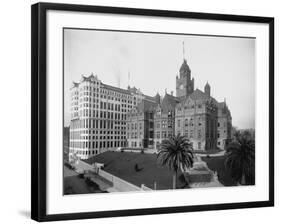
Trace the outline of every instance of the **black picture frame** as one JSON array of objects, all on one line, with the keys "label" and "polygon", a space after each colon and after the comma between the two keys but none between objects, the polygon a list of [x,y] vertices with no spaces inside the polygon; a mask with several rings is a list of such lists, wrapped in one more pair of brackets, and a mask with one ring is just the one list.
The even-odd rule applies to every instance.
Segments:
[{"label": "black picture frame", "polygon": [[[95,218],[125,216],[155,214],[215,210],[262,207],[274,206],[274,18],[268,17],[262,17],[201,13],[177,11],[169,11],[145,9],[111,7],[50,3],[39,3],[32,5],[31,16],[31,42],[31,94],[32,98],[31,111],[31,124],[32,132],[31,147],[32,151],[31,156],[31,179],[31,218],[37,221],[46,221]],[[94,212],[59,214],[54,214],[50,215],[46,214],[46,143],[47,111],[46,98],[47,94],[46,81],[46,14],[48,10],[57,10],[81,12],[92,12],[131,15],[183,18],[202,19],[208,20],[261,23],[269,25],[269,108],[269,189],[269,201],[263,201],[205,205],[189,206],[165,207],[143,209],[121,210]]]}]

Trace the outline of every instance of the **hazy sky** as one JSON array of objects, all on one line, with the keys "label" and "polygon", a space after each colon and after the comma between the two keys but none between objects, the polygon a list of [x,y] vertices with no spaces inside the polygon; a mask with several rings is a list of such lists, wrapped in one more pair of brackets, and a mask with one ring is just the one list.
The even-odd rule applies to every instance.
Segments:
[{"label": "hazy sky", "polygon": [[[64,91],[65,97],[65,125],[69,124],[70,89],[72,81],[79,81],[82,74],[87,76],[92,73],[97,76],[103,82],[110,85],[119,86],[126,89],[128,85],[138,87],[145,94],[154,96],[158,91],[162,96],[167,88],[167,92],[174,91],[175,95],[176,83],[176,76],[183,61],[183,40],[185,44],[185,57],[190,68],[192,76],[195,80],[195,88],[203,90],[207,80],[211,86],[211,95],[219,101],[223,101],[225,97],[232,114],[233,125],[242,128],[254,128],[255,120],[255,39],[223,37],[218,37],[187,35],[180,35],[122,32],[66,29],[64,35],[64,43],[65,87]],[[130,71],[130,80],[128,75]]]}]

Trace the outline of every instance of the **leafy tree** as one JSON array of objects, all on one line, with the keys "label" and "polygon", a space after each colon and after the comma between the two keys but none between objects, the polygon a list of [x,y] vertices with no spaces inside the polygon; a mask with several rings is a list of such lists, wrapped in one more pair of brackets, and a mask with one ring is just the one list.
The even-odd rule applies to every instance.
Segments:
[{"label": "leafy tree", "polygon": [[240,134],[236,139],[227,146],[226,153],[225,165],[226,169],[229,169],[232,179],[236,182],[243,185],[250,184],[252,184],[254,174],[255,166],[255,141],[247,135]]},{"label": "leafy tree", "polygon": [[179,133],[178,135],[162,141],[159,152],[157,156],[157,160],[159,161],[162,166],[167,166],[172,172],[173,170],[173,189],[176,189],[177,183],[176,184],[177,174],[179,171],[183,171],[193,166],[193,162],[194,156],[192,150],[192,146],[189,140],[185,136],[181,136]]}]

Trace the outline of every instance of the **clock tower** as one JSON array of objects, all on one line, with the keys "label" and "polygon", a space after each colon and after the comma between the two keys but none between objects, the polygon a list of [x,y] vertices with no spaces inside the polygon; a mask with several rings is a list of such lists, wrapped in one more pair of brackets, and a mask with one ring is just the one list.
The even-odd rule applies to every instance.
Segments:
[{"label": "clock tower", "polygon": [[180,68],[179,73],[179,74],[176,78],[176,96],[179,97],[187,96],[191,94],[194,90],[194,78],[191,79],[191,71],[187,63],[186,59],[184,59],[183,63]]}]

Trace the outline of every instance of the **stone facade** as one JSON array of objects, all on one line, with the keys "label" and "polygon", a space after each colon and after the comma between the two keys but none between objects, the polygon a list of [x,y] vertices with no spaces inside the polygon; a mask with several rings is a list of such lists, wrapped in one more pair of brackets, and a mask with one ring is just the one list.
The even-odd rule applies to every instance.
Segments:
[{"label": "stone facade", "polygon": [[222,149],[226,149],[225,148],[230,141],[231,141],[232,135],[231,130],[232,132],[232,119],[230,111],[228,107],[227,106],[226,102],[222,102],[218,104],[218,120],[217,135],[218,139],[217,144],[218,148]]},{"label": "stone facade", "polygon": [[218,110],[215,101],[199,90],[197,88],[194,92],[180,102],[176,107],[176,111],[175,122],[176,122],[175,129],[175,133],[178,134],[184,135],[190,139],[194,150],[202,150],[215,149],[217,144],[217,114]]},{"label": "stone facade", "polygon": [[166,93],[162,101],[157,103],[159,104],[155,107],[154,114],[154,134],[155,148],[159,148],[160,144],[161,144],[162,140],[166,139],[174,135],[175,133],[175,109],[176,105],[179,101],[177,98],[171,95]]},{"label": "stone facade", "polygon": [[132,109],[127,115],[127,126],[126,130],[127,134],[127,147],[140,148],[149,148],[153,147],[153,137],[154,139],[153,132],[154,126],[153,119],[154,109],[157,103],[149,101],[145,98],[138,106]]}]

